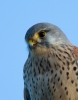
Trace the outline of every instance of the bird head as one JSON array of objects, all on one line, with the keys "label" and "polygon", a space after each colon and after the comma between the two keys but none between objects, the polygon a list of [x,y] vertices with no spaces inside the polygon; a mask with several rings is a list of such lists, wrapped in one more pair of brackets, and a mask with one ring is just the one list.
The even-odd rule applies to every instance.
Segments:
[{"label": "bird head", "polygon": [[29,28],[27,32],[26,31],[25,39],[28,45],[29,50],[31,51],[36,49],[39,48],[43,49],[44,48],[49,48],[53,45],[57,44],[57,43],[61,44],[65,44],[70,43],[65,35],[61,30],[61,29],[54,25],[49,23],[39,23],[37,24],[36,24]]}]

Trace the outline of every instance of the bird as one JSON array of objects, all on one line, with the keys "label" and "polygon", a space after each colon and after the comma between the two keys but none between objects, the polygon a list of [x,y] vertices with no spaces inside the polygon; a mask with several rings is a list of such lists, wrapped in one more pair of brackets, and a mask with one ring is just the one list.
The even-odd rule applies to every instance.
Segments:
[{"label": "bird", "polygon": [[61,29],[55,25],[50,23],[44,22],[40,23],[38,23],[30,27],[27,31],[25,35],[25,39],[27,46],[29,52],[28,57],[24,65],[23,71],[24,87],[24,100],[78,100],[78,47],[74,45],[69,41],[67,37]]}]

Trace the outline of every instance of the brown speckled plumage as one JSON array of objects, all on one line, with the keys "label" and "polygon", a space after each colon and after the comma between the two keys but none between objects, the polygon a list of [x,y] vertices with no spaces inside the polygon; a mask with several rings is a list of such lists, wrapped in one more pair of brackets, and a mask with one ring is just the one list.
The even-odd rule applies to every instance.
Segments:
[{"label": "brown speckled plumage", "polygon": [[24,77],[24,100],[78,100],[78,60],[78,48],[69,43],[64,44],[59,42],[60,43],[53,44],[48,47],[44,47],[40,49],[41,48],[34,49],[33,54],[29,54],[28,58],[24,66],[24,71],[23,69]]}]

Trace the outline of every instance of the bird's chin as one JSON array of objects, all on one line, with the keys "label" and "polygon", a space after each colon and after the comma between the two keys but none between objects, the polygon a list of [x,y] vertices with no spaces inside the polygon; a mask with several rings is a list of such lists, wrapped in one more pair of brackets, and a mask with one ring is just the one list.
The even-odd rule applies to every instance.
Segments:
[{"label": "bird's chin", "polygon": [[31,51],[35,49],[37,47],[35,46],[29,46],[29,50]]},{"label": "bird's chin", "polygon": [[29,48],[29,52],[31,56],[37,56],[44,55],[48,52],[49,48],[48,50],[47,47],[41,45],[37,45],[33,47],[31,47]]},{"label": "bird's chin", "polygon": [[42,47],[38,44],[35,44],[31,46],[29,45],[28,47],[30,51],[32,51],[37,50],[35,49]]}]

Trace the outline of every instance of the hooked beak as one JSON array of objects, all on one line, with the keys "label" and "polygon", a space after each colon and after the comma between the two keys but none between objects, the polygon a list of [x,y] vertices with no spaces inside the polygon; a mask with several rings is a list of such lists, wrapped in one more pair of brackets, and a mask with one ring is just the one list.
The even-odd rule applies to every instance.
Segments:
[{"label": "hooked beak", "polygon": [[35,48],[35,47],[37,43],[35,40],[31,39],[28,41],[30,50]]}]

